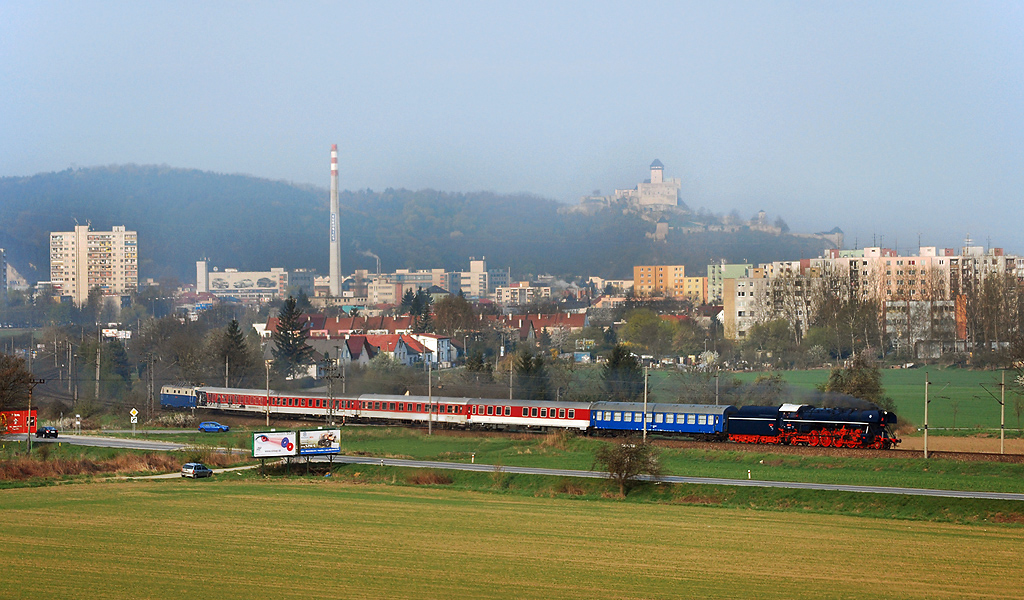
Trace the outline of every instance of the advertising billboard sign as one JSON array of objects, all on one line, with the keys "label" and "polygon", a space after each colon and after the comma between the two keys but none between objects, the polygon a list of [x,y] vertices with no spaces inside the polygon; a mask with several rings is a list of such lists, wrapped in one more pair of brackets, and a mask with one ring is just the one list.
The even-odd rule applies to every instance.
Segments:
[{"label": "advertising billboard sign", "polygon": [[0,434],[29,434],[36,433],[36,421],[37,411],[33,409],[30,416],[27,410],[17,410],[0,412]]},{"label": "advertising billboard sign", "polygon": [[256,458],[293,456],[297,454],[298,447],[297,440],[297,432],[293,431],[280,431],[278,432],[257,432],[253,434],[253,456]]},{"label": "advertising billboard sign", "polygon": [[299,432],[299,455],[335,454],[340,452],[340,445],[341,433],[340,429],[308,430]]}]

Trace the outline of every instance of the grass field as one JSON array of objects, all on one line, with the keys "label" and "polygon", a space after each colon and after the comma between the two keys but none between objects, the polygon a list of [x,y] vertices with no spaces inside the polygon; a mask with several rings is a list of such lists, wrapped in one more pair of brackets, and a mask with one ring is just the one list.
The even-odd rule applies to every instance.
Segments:
[{"label": "grass field", "polygon": [[[999,396],[1000,372],[928,366],[914,369],[886,369],[882,371],[882,383],[887,394],[894,399],[900,420],[920,426],[923,422],[925,372],[929,377],[929,428],[971,428],[998,429],[1000,422],[1000,405],[984,388]],[[779,371],[785,381],[798,389],[812,389],[827,380],[829,372],[825,370],[807,370],[803,371]],[[1015,409],[1018,403],[1024,409],[1024,398],[1010,390],[1021,389],[1013,384],[1014,371],[1007,371],[1006,427],[1017,429],[1024,423],[1024,410],[1019,421]],[[736,377],[744,381],[753,381],[760,373],[737,373]],[[954,420],[954,408],[957,413]]]},{"label": "grass field", "polygon": [[1,597],[124,598],[638,598],[1019,598],[1019,557],[1024,550],[1020,526],[937,524],[687,506],[522,497],[425,488],[349,484],[341,481],[187,481],[175,480],[7,490],[0,492],[0,560],[5,566],[0,583]]}]

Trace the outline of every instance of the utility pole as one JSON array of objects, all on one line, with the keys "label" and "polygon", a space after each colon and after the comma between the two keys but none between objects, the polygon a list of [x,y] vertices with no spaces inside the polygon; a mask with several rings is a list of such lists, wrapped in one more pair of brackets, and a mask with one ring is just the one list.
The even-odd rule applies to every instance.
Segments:
[{"label": "utility pole", "polygon": [[269,377],[270,373],[271,360],[265,360],[266,372],[266,401],[265,405],[266,421],[266,426],[269,427],[270,401],[270,389],[269,385],[270,381]]},{"label": "utility pole", "polygon": [[97,333],[96,368],[95,373],[95,398],[98,404],[100,395],[100,373],[101,361],[102,331],[98,323],[97,325],[98,330]]},{"label": "utility pole", "polygon": [[1000,454],[1004,454],[1005,417],[1005,370],[1003,370],[1001,379],[1000,388],[1001,392],[1000,396],[1001,414],[1000,439]]},{"label": "utility pole", "polygon": [[928,385],[929,387],[928,373],[925,372],[924,408],[924,458],[928,459],[928,406],[929,402],[928,397]]},{"label": "utility pole", "polygon": [[229,356],[225,353],[224,377],[224,387],[227,388],[229,387]]},{"label": "utility pole", "polygon": [[432,425],[434,409],[433,410],[432,389],[432,374],[431,363],[428,362],[428,402],[429,406],[428,423],[428,435],[432,435]]},{"label": "utility pole", "polygon": [[648,393],[648,366],[644,366],[644,397],[643,420],[642,424],[643,430],[643,442],[646,443],[647,429],[647,415]]},{"label": "utility pole", "polygon": [[31,378],[28,382],[29,392],[27,417],[26,418],[27,444],[29,454],[31,454],[32,448],[32,435],[31,428],[34,422],[32,416],[32,397],[35,386],[41,384],[45,383],[45,379]]}]

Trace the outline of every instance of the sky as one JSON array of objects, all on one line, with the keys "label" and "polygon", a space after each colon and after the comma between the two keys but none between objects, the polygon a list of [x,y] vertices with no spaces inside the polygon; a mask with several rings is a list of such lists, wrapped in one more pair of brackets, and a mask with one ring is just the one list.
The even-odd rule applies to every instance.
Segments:
[{"label": "sky", "polygon": [[750,216],[759,210],[783,217],[794,231],[815,232],[840,226],[852,246],[959,246],[969,234],[977,243],[1024,253],[1024,4],[1017,2],[384,2],[64,2],[0,0],[0,176],[21,176],[76,167],[136,163],[236,173],[329,187],[329,145],[338,143],[342,189],[430,188],[448,191],[525,192],[571,204],[597,189],[606,194],[644,180],[655,157],[665,164],[665,175],[682,179],[682,198],[691,208]]}]

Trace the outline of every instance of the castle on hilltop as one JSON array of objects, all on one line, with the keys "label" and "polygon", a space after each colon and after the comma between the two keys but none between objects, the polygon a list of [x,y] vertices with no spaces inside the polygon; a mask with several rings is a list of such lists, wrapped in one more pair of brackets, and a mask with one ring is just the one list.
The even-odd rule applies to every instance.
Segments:
[{"label": "castle on hilltop", "polygon": [[616,189],[613,195],[605,196],[595,195],[582,197],[579,205],[575,209],[584,212],[594,212],[609,207],[614,203],[625,203],[629,208],[649,210],[657,210],[685,208],[685,204],[680,204],[679,195],[682,181],[678,178],[664,178],[664,165],[656,158],[650,165],[650,178],[630,189]]}]

